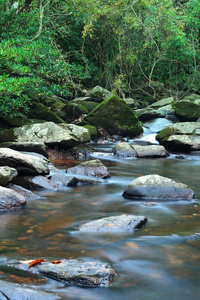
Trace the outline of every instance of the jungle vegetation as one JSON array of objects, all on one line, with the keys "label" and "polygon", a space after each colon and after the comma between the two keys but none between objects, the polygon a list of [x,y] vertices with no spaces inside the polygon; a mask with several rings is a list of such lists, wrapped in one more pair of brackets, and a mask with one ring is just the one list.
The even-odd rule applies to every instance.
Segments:
[{"label": "jungle vegetation", "polygon": [[114,92],[120,96],[132,95],[144,85],[148,85],[154,82],[162,82],[168,89],[179,90],[184,89],[198,92],[200,79],[200,48],[200,0],[44,0],[0,0],[0,114],[7,116],[16,116],[27,110],[32,101],[39,101],[44,95],[61,97],[67,100],[74,97],[80,88],[90,88],[98,84]]}]

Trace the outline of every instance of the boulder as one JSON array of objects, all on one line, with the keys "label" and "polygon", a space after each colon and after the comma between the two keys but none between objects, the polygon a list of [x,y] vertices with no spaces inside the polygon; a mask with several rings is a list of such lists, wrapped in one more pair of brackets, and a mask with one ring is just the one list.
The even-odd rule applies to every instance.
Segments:
[{"label": "boulder", "polygon": [[17,170],[13,168],[11,168],[7,166],[3,167],[0,167],[0,186],[5,186],[15,178],[18,174]]},{"label": "boulder", "polygon": [[169,154],[163,146],[159,145],[150,145],[144,146],[136,145],[132,145],[132,147],[135,151],[138,158],[157,158],[168,157],[169,155]]},{"label": "boulder", "polygon": [[200,105],[193,102],[194,101],[187,100],[183,100],[175,103],[174,104],[175,115],[182,121],[194,121],[198,120],[199,117],[200,119]]},{"label": "boulder", "polygon": [[190,152],[194,150],[200,150],[200,123],[198,122],[183,122],[181,123],[176,123],[166,127],[157,134],[156,138],[159,142],[161,144],[168,150],[174,151],[177,152]]},{"label": "boulder", "polygon": [[169,119],[169,116],[173,116],[174,118],[174,107],[171,105],[168,105],[161,107],[156,110],[156,111],[159,115],[159,116],[163,118],[167,116]]},{"label": "boulder", "polygon": [[2,187],[0,185],[0,211],[9,210],[18,207],[22,207],[26,205],[26,201],[25,197],[12,190],[8,188]]},{"label": "boulder", "polygon": [[90,135],[88,130],[79,126],[71,124],[56,124],[52,122],[46,122],[44,123],[38,123],[30,125],[27,125],[20,127],[12,129],[2,130],[0,133],[0,142],[4,142],[9,141],[24,143],[24,142],[39,143],[43,143],[46,145],[51,147],[58,146],[66,148],[69,148],[81,143],[85,142],[90,141]]},{"label": "boulder", "polygon": [[47,158],[48,158],[48,155],[44,148],[46,148],[44,143],[39,143],[41,142],[36,143],[28,142],[5,142],[0,144],[1,147],[9,148],[14,150],[19,151],[32,152],[40,154]]},{"label": "boulder", "polygon": [[112,151],[114,155],[114,156],[119,157],[131,157],[136,158],[136,152],[132,146],[127,142],[121,142],[117,144],[116,144],[114,148],[113,147]]},{"label": "boulder", "polygon": [[84,162],[75,167],[70,168],[66,170],[67,174],[74,174],[90,176],[99,177],[104,179],[110,177],[110,175],[107,169],[103,163],[100,160],[96,159],[98,160],[93,160]]},{"label": "boulder", "polygon": [[194,198],[194,193],[186,184],[178,183],[171,179],[157,175],[156,173],[151,175],[142,176],[132,181],[126,188],[123,194],[123,197],[138,200],[148,199],[152,199],[167,200],[167,199],[174,200],[182,200],[180,199],[189,200]]},{"label": "boulder", "polygon": [[34,273],[38,274],[38,273],[51,278],[62,282],[68,285],[74,286],[89,287],[103,287],[110,286],[113,281],[117,275],[114,270],[110,265],[98,262],[85,262],[75,259],[70,260],[61,260],[60,263],[56,264],[46,261],[42,262],[29,268],[29,263],[23,262],[25,263],[19,263],[15,265],[15,267],[24,270],[28,270]]},{"label": "boulder", "polygon": [[17,177],[14,181],[15,184],[23,187],[27,189],[33,189],[38,188],[54,190],[60,187],[55,183],[43,176],[39,176],[41,175],[37,176],[23,176]]},{"label": "boulder", "polygon": [[200,99],[200,95],[198,94],[192,93],[192,94],[185,96],[183,100],[187,100],[194,101],[198,99]]},{"label": "boulder", "polygon": [[20,194],[26,198],[27,199],[39,198],[40,197],[29,190],[26,189],[22,187],[12,183],[9,183],[9,185],[7,187],[11,189],[19,194]]},{"label": "boulder", "polygon": [[89,97],[94,101],[99,103],[113,96],[113,93],[112,93],[106,89],[99,86],[97,86],[91,90],[89,94]]},{"label": "boulder", "polygon": [[157,109],[165,106],[170,105],[173,103],[174,103],[173,97],[167,97],[169,98],[164,98],[156,102],[155,102],[148,107],[150,107],[155,109],[155,108]]},{"label": "boulder", "polygon": [[98,220],[92,221],[82,225],[79,227],[79,231],[83,232],[100,233],[121,233],[132,232],[137,229],[141,228],[147,221],[147,220],[148,219],[143,216],[138,216],[130,215],[122,214],[124,215],[107,217]]},{"label": "boulder", "polygon": [[73,102],[69,102],[62,108],[61,112],[64,113],[65,117],[64,116],[65,121],[70,122],[74,120],[79,118],[80,117],[84,114],[87,114],[87,109],[84,105],[84,103],[82,104],[77,104]]},{"label": "boulder", "polygon": [[97,128],[94,126],[90,125],[86,125],[82,127],[86,128],[90,133],[91,139],[94,140],[92,139],[97,139],[98,131],[97,133]]},{"label": "boulder", "polygon": [[40,174],[44,175],[49,174],[49,170],[47,161],[37,155],[27,154],[22,153],[8,148],[0,148],[0,166],[7,166],[12,167],[16,169],[19,175],[25,174],[34,175]]},{"label": "boulder", "polygon": [[0,299],[3,300],[8,300],[6,299],[15,300],[52,300],[61,299],[61,296],[54,294],[55,293],[46,292],[37,288],[37,289],[19,284],[12,283],[0,280]]},{"label": "boulder", "polygon": [[76,186],[78,182],[77,178],[76,178],[72,176],[68,176],[64,174],[55,174],[53,175],[48,177],[48,179],[49,179],[53,182],[59,185],[64,186],[73,187],[71,186]]},{"label": "boulder", "polygon": [[147,108],[135,110],[135,112],[137,116],[140,121],[145,121],[143,122],[147,121],[160,117],[160,115],[157,111],[156,109],[151,108],[148,106]]},{"label": "boulder", "polygon": [[139,121],[137,117],[132,110],[126,103],[125,101],[116,96],[112,96],[112,97],[102,102],[92,111],[86,116],[84,120],[93,126],[100,127],[104,129],[111,135],[116,135],[134,137],[141,134],[143,130],[142,129],[142,125]]}]

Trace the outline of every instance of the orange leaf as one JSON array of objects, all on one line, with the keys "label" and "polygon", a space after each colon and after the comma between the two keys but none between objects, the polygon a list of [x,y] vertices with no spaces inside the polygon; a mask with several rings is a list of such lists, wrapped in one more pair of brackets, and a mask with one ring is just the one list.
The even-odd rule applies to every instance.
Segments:
[{"label": "orange leaf", "polygon": [[42,262],[44,262],[44,260],[42,259],[37,259],[33,260],[29,265],[28,268],[30,268],[30,267]]},{"label": "orange leaf", "polygon": [[63,261],[51,261],[51,263],[56,264],[58,264],[62,262]]}]

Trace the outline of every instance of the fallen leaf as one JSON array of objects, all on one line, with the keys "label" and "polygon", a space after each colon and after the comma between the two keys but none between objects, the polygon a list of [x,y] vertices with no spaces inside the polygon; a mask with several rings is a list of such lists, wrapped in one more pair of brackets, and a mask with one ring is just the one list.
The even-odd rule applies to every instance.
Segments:
[{"label": "fallen leaf", "polygon": [[56,264],[58,264],[62,262],[63,261],[51,261],[51,263]]},{"label": "fallen leaf", "polygon": [[40,263],[45,261],[42,259],[36,259],[34,260],[29,264],[28,268],[30,268],[30,267]]}]

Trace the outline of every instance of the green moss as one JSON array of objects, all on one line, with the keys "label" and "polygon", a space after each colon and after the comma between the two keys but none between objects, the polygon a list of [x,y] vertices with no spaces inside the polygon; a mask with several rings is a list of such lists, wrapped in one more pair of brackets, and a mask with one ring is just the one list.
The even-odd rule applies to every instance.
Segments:
[{"label": "green moss", "polygon": [[169,137],[175,133],[175,129],[169,126],[167,127],[162,130],[156,135],[156,139],[159,141],[164,141],[168,139]]},{"label": "green moss", "polygon": [[67,103],[62,109],[62,113],[63,111],[65,114],[65,120],[69,122],[78,118],[83,114],[87,114],[87,108],[83,105],[78,105],[72,102]]},{"label": "green moss", "polygon": [[122,136],[127,136],[131,137],[136,136],[142,133],[142,127],[137,117],[130,107],[125,103],[125,101],[116,96],[113,96],[108,99],[102,102],[91,112],[88,115],[85,119],[87,122],[94,126],[103,128],[110,134],[118,134]]},{"label": "green moss", "polygon": [[89,130],[91,138],[93,138],[97,136],[97,128],[94,126],[90,125],[87,125],[83,126],[83,127]]},{"label": "green moss", "polygon": [[44,120],[47,121],[51,121],[55,123],[61,123],[66,122],[61,118],[56,114],[57,113],[51,111],[48,109],[44,107],[41,107],[33,109],[31,113],[32,113],[33,116]]},{"label": "green moss", "polygon": [[179,101],[174,104],[175,114],[179,117],[181,121],[194,121],[198,120],[199,117],[200,119],[200,105],[194,103],[189,101]]}]

